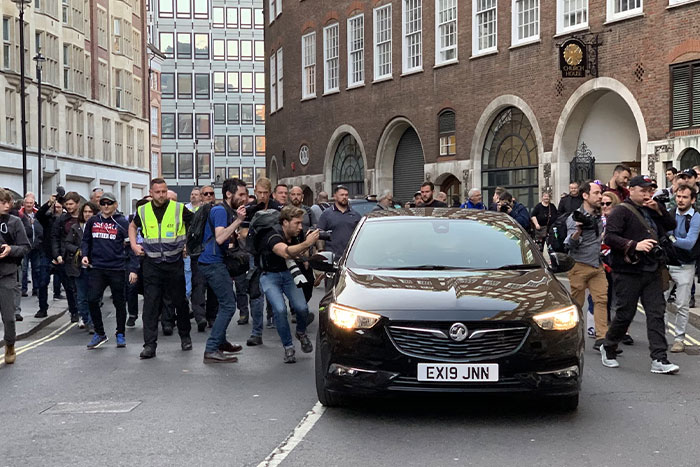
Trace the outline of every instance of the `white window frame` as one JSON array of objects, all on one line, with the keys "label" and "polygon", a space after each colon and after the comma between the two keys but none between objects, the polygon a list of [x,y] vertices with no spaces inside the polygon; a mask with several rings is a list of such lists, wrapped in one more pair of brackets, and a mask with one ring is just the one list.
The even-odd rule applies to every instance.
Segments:
[{"label": "white window frame", "polygon": [[274,51],[270,56],[269,62],[269,66],[270,74],[269,72],[270,88],[270,114],[274,113],[277,109],[277,87],[276,64],[276,54]]},{"label": "white window frame", "polygon": [[[435,0],[435,62],[436,66],[458,62],[458,17],[459,11],[458,0],[444,0],[451,2],[454,5],[446,10],[454,9],[454,18],[441,23],[440,16],[440,6],[441,0]],[[449,27],[450,23],[454,23],[454,44],[445,48],[443,42],[442,27]],[[446,59],[444,55],[454,50],[454,57]]]},{"label": "white window frame", "polygon": [[520,11],[518,10],[519,4],[522,0],[512,0],[512,9],[511,7],[512,15],[512,32],[511,45],[515,46],[527,44],[540,41],[540,30],[541,24],[540,20],[541,14],[541,8],[542,0],[533,0],[537,2],[536,10],[536,22],[535,22],[537,31],[534,35],[523,38],[519,38],[519,30],[522,25],[520,21]]},{"label": "white window frame", "polygon": [[[488,1],[490,0],[472,0],[472,56],[478,56],[497,52],[498,40],[498,0],[493,0],[493,7],[483,11],[478,11],[479,3]],[[494,39],[495,37],[494,45],[489,47],[480,48],[479,39],[480,39],[479,32],[478,15],[488,14],[492,9],[494,12]]]},{"label": "white window frame", "polygon": [[[570,0],[557,0],[557,34],[561,34],[588,29],[589,25],[590,13],[590,6],[588,0],[580,0],[584,5],[585,3],[586,20],[578,24],[571,26],[564,27],[564,2]],[[577,1],[579,0],[572,0]]]},{"label": "white window frame", "polygon": [[[347,19],[347,60],[348,88],[360,87],[364,85],[365,69],[365,65],[364,50],[365,46],[364,27],[364,14],[359,14]],[[353,34],[356,29],[360,29],[357,41],[353,41]]]},{"label": "white window frame", "polygon": [[[629,8],[628,10],[619,12],[615,12],[615,6],[621,4],[624,0],[607,0],[607,14],[606,21],[609,22],[616,21],[631,17],[636,16],[643,14],[643,0],[636,0],[639,2],[639,6],[634,8]],[[631,3],[635,0],[626,0]]]},{"label": "white window frame", "polygon": [[669,6],[681,5],[687,3],[691,3],[698,0],[669,0]]},{"label": "white window frame", "polygon": [[283,48],[279,48],[276,54],[277,78],[277,110],[283,109]]},{"label": "white window frame", "polygon": [[323,33],[324,65],[324,94],[332,93],[339,91],[339,42],[340,38],[339,33],[339,23],[336,22],[324,28]]},{"label": "white window frame", "polygon": [[[392,60],[393,58],[392,48],[393,44],[392,29],[393,22],[392,19],[392,3],[374,9],[373,16],[374,27],[373,31],[374,61],[374,81],[385,79],[392,78],[393,70]],[[387,29],[380,29],[379,14],[384,12],[381,10],[388,10],[387,15]],[[387,54],[388,62],[381,62],[379,58],[386,45],[389,50]],[[388,66],[388,72],[382,74],[381,71],[382,66]]]},{"label": "white window frame", "polygon": [[301,48],[302,54],[301,65],[302,79],[301,83],[302,91],[302,99],[310,99],[316,97],[316,31],[306,34],[301,37]]},{"label": "white window frame", "polygon": [[[422,23],[423,19],[422,14],[422,0],[402,0],[402,74],[406,74],[423,71],[423,59],[422,48],[423,44],[422,29]],[[414,66],[409,66],[408,44],[409,34],[407,30],[407,14],[408,16],[407,5],[409,2],[413,4],[417,4],[420,12],[420,28],[414,32],[409,33],[417,37],[419,45],[418,47],[419,51],[418,58],[419,64]]]}]

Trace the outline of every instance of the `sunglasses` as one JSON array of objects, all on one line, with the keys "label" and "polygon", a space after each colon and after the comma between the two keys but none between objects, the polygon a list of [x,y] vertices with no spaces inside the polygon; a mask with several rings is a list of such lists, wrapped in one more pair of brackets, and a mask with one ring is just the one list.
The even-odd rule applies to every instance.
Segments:
[{"label": "sunglasses", "polygon": [[114,204],[114,202],[110,200],[100,200],[99,204],[101,205],[99,206],[110,206]]},{"label": "sunglasses", "polygon": [[213,191],[211,192],[201,192],[202,196],[214,196],[215,193]]},{"label": "sunglasses", "polygon": [[603,202],[601,203],[603,207],[604,206],[611,206],[613,204],[610,200],[609,202]]}]

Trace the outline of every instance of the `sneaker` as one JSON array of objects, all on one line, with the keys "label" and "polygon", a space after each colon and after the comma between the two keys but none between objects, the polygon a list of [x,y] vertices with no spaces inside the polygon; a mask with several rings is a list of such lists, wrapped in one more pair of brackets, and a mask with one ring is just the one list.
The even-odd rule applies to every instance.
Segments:
[{"label": "sneaker", "polygon": [[237,324],[240,325],[246,325],[250,322],[249,321],[248,315],[237,320]]},{"label": "sneaker", "polygon": [[658,374],[675,374],[679,372],[679,366],[671,363],[665,358],[661,360],[653,360],[651,366],[651,372]]},{"label": "sneaker", "polygon": [[302,352],[307,353],[311,353],[313,350],[313,346],[307,334],[306,333],[302,334],[297,333],[296,336],[299,341],[300,341]]},{"label": "sneaker", "polygon": [[247,339],[246,344],[248,346],[254,346],[261,345],[263,344],[262,337],[260,336],[251,336]]},{"label": "sneaker", "polygon": [[593,338],[595,338],[595,328],[593,327],[588,327],[587,332],[588,337]]},{"label": "sneaker", "polygon": [[198,332],[205,332],[207,327],[207,323],[206,319],[203,319],[197,322],[197,328]]},{"label": "sneaker", "polygon": [[73,323],[78,323],[79,319],[79,315],[77,314],[71,314],[70,322]]},{"label": "sneaker", "polygon": [[170,325],[163,325],[162,328],[163,333],[165,336],[169,336],[173,335],[174,330],[174,326]]},{"label": "sneaker", "polygon": [[684,351],[685,346],[683,342],[684,341],[676,340],[673,344],[670,350],[670,352],[675,353],[679,353]]},{"label": "sneaker", "polygon": [[266,327],[266,328],[270,329],[274,329],[275,327],[275,326],[273,318],[267,318]]},{"label": "sneaker", "polygon": [[79,318],[78,324],[78,328],[81,329],[85,329],[85,324],[82,318]]},{"label": "sneaker", "polygon": [[135,327],[136,317],[130,316],[129,316],[126,322],[126,326],[131,328]]},{"label": "sneaker", "polygon": [[53,300],[63,300],[64,298],[64,296],[60,294],[53,296]]},{"label": "sneaker", "polygon": [[24,289],[21,293],[22,298],[23,297],[27,297],[29,296],[27,291],[25,290]]},{"label": "sneaker", "polygon": [[143,348],[143,349],[139,356],[140,359],[150,359],[155,357],[156,355],[156,349],[153,347],[147,346]]},{"label": "sneaker", "polygon": [[[597,351],[601,351],[602,346],[604,342],[604,339],[598,339],[594,344],[593,349]],[[623,350],[619,349],[616,349],[615,351],[616,355],[619,355],[623,353]]]},{"label": "sneaker", "polygon": [[634,344],[634,339],[628,334],[627,334],[622,338],[621,343],[625,345],[630,345],[630,346]]},{"label": "sneaker", "polygon": [[612,368],[618,368],[619,364],[614,355],[612,356],[608,355],[608,350],[605,346],[601,346],[601,357],[602,363],[605,367]]},{"label": "sneaker", "polygon": [[105,335],[94,334],[91,340],[87,346],[88,349],[91,350],[96,348],[108,341],[108,337]]},{"label": "sneaker", "polygon": [[126,344],[125,335],[121,333],[117,333],[116,336],[117,348],[122,348],[126,347]]},{"label": "sneaker", "polygon": [[295,350],[293,346],[289,347],[284,348],[284,360],[283,358],[284,363],[296,363]]},{"label": "sneaker", "polygon": [[23,316],[22,318],[21,314],[15,314],[15,320],[19,322],[22,321],[23,321]]},{"label": "sneaker", "polygon": [[34,316],[34,318],[46,318],[48,315],[46,311],[38,311]]}]

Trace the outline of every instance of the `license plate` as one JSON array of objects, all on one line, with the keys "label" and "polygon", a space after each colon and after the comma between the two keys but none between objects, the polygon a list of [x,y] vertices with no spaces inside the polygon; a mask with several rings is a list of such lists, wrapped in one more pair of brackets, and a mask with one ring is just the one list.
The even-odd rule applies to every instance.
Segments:
[{"label": "license plate", "polygon": [[497,382],[499,377],[499,369],[498,364],[447,364],[433,363],[429,364],[423,363],[419,363],[417,369],[417,377],[418,381],[429,382],[452,382],[456,383],[477,382]]}]

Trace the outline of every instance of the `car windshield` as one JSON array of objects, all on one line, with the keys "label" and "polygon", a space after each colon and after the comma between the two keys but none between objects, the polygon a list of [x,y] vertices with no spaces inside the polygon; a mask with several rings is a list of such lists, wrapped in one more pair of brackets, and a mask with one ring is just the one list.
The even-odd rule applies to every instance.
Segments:
[{"label": "car windshield", "polygon": [[531,247],[526,234],[517,227],[505,222],[485,222],[474,219],[404,218],[365,222],[348,254],[347,265],[351,268],[419,270],[480,269],[529,269],[541,267],[538,257]]},{"label": "car windshield", "polygon": [[350,204],[351,208],[361,215],[363,216],[370,212],[377,206],[377,202],[372,202],[361,200],[357,202],[351,202]]}]

